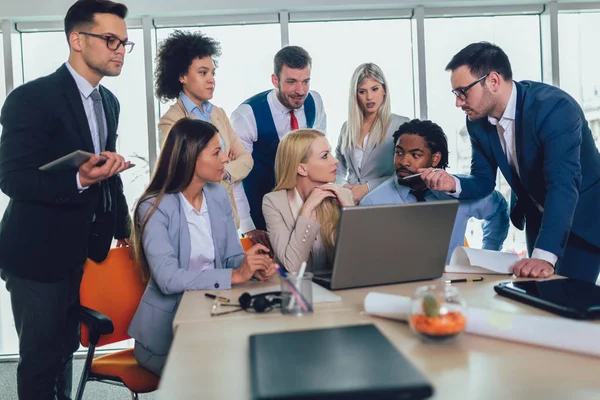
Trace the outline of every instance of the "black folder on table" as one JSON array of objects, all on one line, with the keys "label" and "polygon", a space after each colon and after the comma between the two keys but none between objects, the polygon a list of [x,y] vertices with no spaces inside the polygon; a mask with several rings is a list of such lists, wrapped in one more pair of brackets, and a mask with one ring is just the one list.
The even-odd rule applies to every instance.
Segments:
[{"label": "black folder on table", "polygon": [[336,328],[252,335],[249,340],[252,399],[420,399],[430,397],[433,393],[433,388],[427,380],[380,332],[373,324]]}]

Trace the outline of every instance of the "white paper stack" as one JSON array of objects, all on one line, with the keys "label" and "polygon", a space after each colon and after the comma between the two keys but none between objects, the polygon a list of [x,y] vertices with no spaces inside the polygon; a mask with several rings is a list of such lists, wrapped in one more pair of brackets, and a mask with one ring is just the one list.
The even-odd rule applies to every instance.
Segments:
[{"label": "white paper stack", "polygon": [[[600,325],[594,323],[558,318],[492,311],[473,307],[469,307],[467,311],[467,324],[465,332],[505,340],[596,356],[600,358]],[[367,294],[364,304],[366,312],[373,315],[404,321],[409,320],[411,299],[407,297],[372,292]]]},{"label": "white paper stack", "polygon": [[518,254],[495,251],[478,249],[463,247],[456,247],[451,257],[449,265],[444,269],[448,273],[463,273],[486,274],[511,274],[511,267],[520,260]]}]

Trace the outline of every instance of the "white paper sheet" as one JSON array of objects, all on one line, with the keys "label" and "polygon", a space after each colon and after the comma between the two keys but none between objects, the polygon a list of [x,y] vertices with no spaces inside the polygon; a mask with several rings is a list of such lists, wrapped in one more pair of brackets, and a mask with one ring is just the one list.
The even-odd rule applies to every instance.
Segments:
[{"label": "white paper sheet", "polygon": [[[467,311],[467,324],[465,332],[500,339],[567,351],[591,355],[600,357],[600,325],[592,323],[567,319],[492,311],[473,307],[469,307]],[[409,316],[411,299],[407,297],[372,292],[367,294],[364,304],[365,310],[369,314],[403,321],[407,321]]]},{"label": "white paper sheet", "polygon": [[448,273],[465,273],[488,274],[511,274],[510,268],[521,259],[517,254],[464,247],[457,247],[453,252],[449,264],[445,270]]},{"label": "white paper sheet", "polygon": [[[331,291],[313,282],[312,281],[312,286],[313,304],[320,303],[332,302],[336,302],[341,301],[341,297],[336,295]],[[247,291],[252,295],[268,292],[281,290],[281,286],[279,284],[257,289]]]}]

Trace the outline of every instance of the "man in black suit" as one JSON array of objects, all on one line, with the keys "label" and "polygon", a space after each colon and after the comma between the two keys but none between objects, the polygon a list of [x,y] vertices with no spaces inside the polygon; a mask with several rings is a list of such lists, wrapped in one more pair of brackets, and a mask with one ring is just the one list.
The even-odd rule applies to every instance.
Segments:
[{"label": "man in black suit", "polygon": [[[70,7],[65,18],[65,31],[70,49],[69,60],[54,73],[17,87],[7,98],[0,115],[3,130],[0,142],[0,189],[11,199],[0,224],[0,274],[10,294],[19,343],[20,359],[17,374],[19,399],[70,399],[72,383],[72,355],[79,345],[79,322],[69,311],[79,303],[78,292],[86,256],[100,262],[105,258],[113,238],[119,239],[119,245],[126,245],[130,231],[130,219],[119,173],[129,167],[129,163],[115,153],[119,112],[119,103],[113,94],[98,83],[105,76],[116,76],[120,74],[125,55],[134,45],[127,40],[126,15],[128,10],[124,5],[107,0],[80,0]],[[58,171],[41,171],[38,167],[76,150],[83,150],[95,154],[77,169]]]}]

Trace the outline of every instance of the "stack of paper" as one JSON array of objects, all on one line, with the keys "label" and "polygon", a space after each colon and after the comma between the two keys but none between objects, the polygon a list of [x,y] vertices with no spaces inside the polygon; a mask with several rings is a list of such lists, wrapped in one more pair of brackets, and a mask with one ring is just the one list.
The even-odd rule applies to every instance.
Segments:
[{"label": "stack of paper", "polygon": [[452,255],[449,264],[445,270],[448,273],[465,273],[488,274],[511,274],[511,267],[520,260],[518,254],[462,247],[456,247]]},{"label": "stack of paper", "polygon": [[[596,356],[600,357],[600,325],[591,323],[560,318],[508,313],[469,307],[467,311],[467,325],[464,332],[501,339]],[[367,313],[374,315],[403,321],[407,321],[410,315],[411,307],[411,299],[407,297],[371,292],[365,298],[364,306]]]}]

